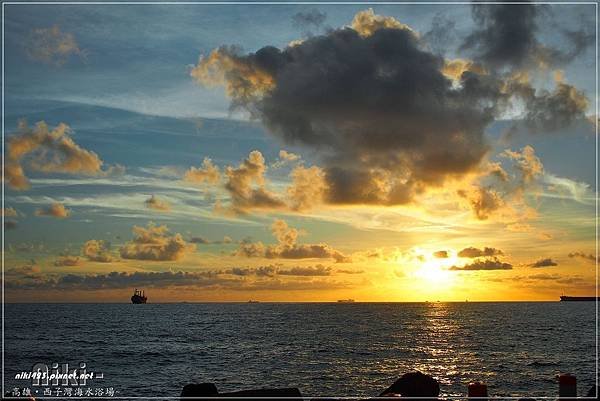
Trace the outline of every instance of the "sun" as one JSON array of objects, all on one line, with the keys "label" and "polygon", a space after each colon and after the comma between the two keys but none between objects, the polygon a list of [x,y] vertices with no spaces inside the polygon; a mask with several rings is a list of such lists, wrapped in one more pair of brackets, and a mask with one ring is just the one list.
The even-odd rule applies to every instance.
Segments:
[{"label": "sun", "polygon": [[437,258],[429,256],[424,256],[422,260],[417,263],[417,268],[414,272],[414,276],[430,284],[443,284],[447,285],[452,283],[454,276],[451,271],[448,270],[450,266],[456,265],[458,261],[456,257],[452,256],[445,258]]}]

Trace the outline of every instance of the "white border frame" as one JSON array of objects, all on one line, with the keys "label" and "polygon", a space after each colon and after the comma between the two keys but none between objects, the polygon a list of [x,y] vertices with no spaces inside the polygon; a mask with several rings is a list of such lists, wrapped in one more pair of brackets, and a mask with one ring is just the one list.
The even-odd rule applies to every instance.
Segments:
[{"label": "white border frame", "polygon": [[[5,179],[4,175],[5,147],[5,68],[4,64],[5,56],[5,5],[173,5],[324,5],[458,5],[489,4],[496,5],[505,4],[520,5],[533,4],[556,5],[595,5],[595,16],[596,26],[595,37],[596,41],[595,52],[595,150],[595,183],[596,187],[595,202],[595,260],[596,284],[595,288],[596,298],[595,304],[596,316],[596,323],[595,327],[596,337],[595,379],[596,391],[596,397],[576,397],[582,400],[595,400],[600,394],[598,375],[599,371],[599,365],[598,314],[599,310],[598,295],[598,280],[599,266],[598,255],[599,247],[598,240],[599,236],[598,219],[599,204],[598,199],[598,138],[599,130],[598,67],[598,1],[532,1],[528,3],[513,1],[397,1],[251,1],[122,1],[1,1],[2,5],[2,78],[2,150],[2,211],[5,206]],[[279,400],[283,399],[298,400],[298,397],[190,397],[168,396],[146,397],[140,396],[96,397],[78,397],[37,396],[38,399],[155,399],[168,400],[174,399],[239,400],[263,400],[268,399]],[[4,330],[5,306],[5,233],[4,229],[5,217],[2,213],[2,317],[2,381],[0,399],[21,400],[25,397],[4,396],[5,392],[5,334]],[[303,396],[302,399],[350,400],[357,400],[364,397],[333,396],[329,397],[319,396]],[[528,397],[524,395],[519,397],[478,397],[473,400],[517,400]],[[536,400],[557,400],[558,396],[535,397]],[[385,399],[397,401],[399,397],[365,397],[369,399]],[[411,397],[411,399],[418,399],[431,400],[431,397]]]}]

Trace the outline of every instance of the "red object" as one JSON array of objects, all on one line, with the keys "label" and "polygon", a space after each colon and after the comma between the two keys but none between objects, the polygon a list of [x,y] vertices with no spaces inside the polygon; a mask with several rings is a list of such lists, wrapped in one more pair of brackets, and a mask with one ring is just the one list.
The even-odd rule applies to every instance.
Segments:
[{"label": "red object", "polygon": [[577,397],[577,385],[576,376],[569,374],[561,374],[558,376],[559,388],[559,397]]},{"label": "red object", "polygon": [[468,388],[468,397],[476,397],[474,398],[483,397],[488,397],[487,386],[486,384],[479,382],[475,382],[473,383],[469,383]]}]

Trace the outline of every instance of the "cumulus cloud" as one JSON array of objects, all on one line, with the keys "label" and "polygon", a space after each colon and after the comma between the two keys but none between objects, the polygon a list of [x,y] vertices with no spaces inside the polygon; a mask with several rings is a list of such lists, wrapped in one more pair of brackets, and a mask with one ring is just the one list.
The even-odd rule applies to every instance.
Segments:
[{"label": "cumulus cloud", "polygon": [[57,66],[61,66],[67,62],[71,56],[78,56],[85,59],[85,52],[81,50],[73,34],[61,30],[60,26],[56,25],[48,28],[37,28],[32,30],[26,42],[26,52],[30,59],[50,65]]},{"label": "cumulus cloud", "polygon": [[323,258],[333,258],[337,263],[350,262],[350,258],[339,251],[326,244],[297,244],[298,238],[303,233],[295,228],[289,227],[285,221],[278,219],[271,225],[271,231],[279,243],[276,245],[265,245],[261,242],[251,242],[245,241],[241,243],[236,253],[238,256],[253,257],[263,257],[273,259],[277,258],[288,259]]},{"label": "cumulus cloud", "polygon": [[527,144],[519,153],[518,151],[504,150],[503,155],[515,161],[515,167],[519,170],[522,183],[522,185],[528,184],[541,176],[544,172],[544,168],[540,159],[536,156],[534,148]]},{"label": "cumulus cloud", "polygon": [[448,252],[449,251],[443,250],[439,251],[437,251],[433,253],[433,256],[437,258],[447,258],[449,257]]},{"label": "cumulus cloud", "polygon": [[501,162],[489,162],[481,169],[477,178],[471,182],[470,186],[456,190],[457,194],[465,201],[478,220],[486,220],[492,216],[499,216],[514,220],[525,220],[535,216],[535,209],[529,206],[525,196],[526,192],[537,191],[542,183],[545,176],[544,167],[532,146],[528,145],[519,150],[507,149],[499,154],[500,158],[509,163],[510,175]]},{"label": "cumulus cloud", "polygon": [[7,217],[18,217],[18,213],[15,209],[11,207],[7,207],[2,209],[2,216]]},{"label": "cumulus cloud", "polygon": [[469,189],[461,189],[457,191],[458,195],[468,201],[473,212],[478,220],[486,220],[493,214],[504,207],[505,203],[502,194],[492,187],[474,187]]},{"label": "cumulus cloud", "polygon": [[473,247],[467,247],[458,252],[458,256],[464,258],[468,258],[487,257],[492,256],[503,255],[503,252],[499,249],[494,248],[490,247],[485,247],[481,249]]},{"label": "cumulus cloud", "polygon": [[372,8],[359,12],[355,15],[350,27],[360,35],[363,36],[371,36],[377,31],[383,29],[393,29],[406,30],[412,32],[411,28],[392,17],[379,15],[375,14]]},{"label": "cumulus cloud", "polygon": [[594,43],[593,27],[587,26],[577,31],[563,30],[563,38],[569,45],[567,51],[542,44],[539,39],[539,28],[542,17],[549,14],[548,10],[545,6],[522,4],[516,6],[512,4],[474,4],[472,8],[472,14],[477,27],[465,40],[462,45],[462,49],[471,50],[475,58],[495,68],[507,67],[516,69],[537,68],[546,68],[566,64],[579,55]]},{"label": "cumulus cloud", "polygon": [[54,262],[54,266],[61,267],[66,267],[79,266],[81,265],[81,261],[79,257],[71,256],[63,256],[58,259]]},{"label": "cumulus cloud", "polygon": [[[458,87],[443,74],[444,60],[420,48],[416,34],[405,25],[389,17],[377,16],[370,10],[357,14],[352,26],[330,31],[283,50],[268,46],[246,56],[232,47],[222,47],[214,51],[209,58],[201,60],[191,74],[201,84],[213,84],[217,81],[225,85],[233,107],[242,107],[264,123],[271,132],[289,143],[305,145],[317,151],[326,163],[322,174],[327,184],[325,198],[329,203],[350,204],[400,204],[409,202],[424,186],[441,184],[447,177],[466,173],[476,168],[489,149],[483,135],[484,128],[493,120],[501,85],[492,78],[469,71],[464,73]],[[220,71],[219,79],[200,72],[212,69]]]},{"label": "cumulus cloud", "polygon": [[40,208],[35,211],[35,216],[42,216],[60,218],[65,218],[69,217],[71,213],[70,209],[67,209],[63,204],[59,203],[54,203],[49,206],[44,208]]},{"label": "cumulus cloud", "polygon": [[156,225],[151,222],[146,227],[134,226],[133,231],[134,237],[132,241],[128,242],[121,247],[119,251],[122,258],[127,259],[149,260],[162,261],[173,261],[181,259],[185,254],[194,250],[196,245],[187,243],[179,233],[171,235],[166,225]]},{"label": "cumulus cloud", "polygon": [[453,266],[449,268],[449,270],[458,271],[476,271],[483,270],[481,271],[490,270],[508,270],[512,269],[512,265],[509,263],[503,262],[494,257],[489,259],[477,260],[469,264],[462,266]]},{"label": "cumulus cloud", "polygon": [[190,182],[200,184],[204,183],[215,184],[219,182],[221,176],[219,168],[213,164],[212,160],[208,158],[204,158],[203,162],[201,167],[192,167],[185,172],[184,176],[184,180]]},{"label": "cumulus cloud", "polygon": [[111,253],[111,246],[110,242],[102,240],[90,240],[85,242],[82,248],[82,254],[86,257],[91,261],[99,262],[104,263],[109,263],[115,261],[115,257]]},{"label": "cumulus cloud", "polygon": [[26,122],[21,122],[17,132],[6,139],[6,156],[4,170],[5,179],[10,188],[17,190],[24,190],[30,187],[29,181],[25,173],[25,167],[37,172],[87,175],[91,176],[111,173],[111,170],[102,171],[103,162],[96,153],[82,148],[74,142],[70,135],[71,129],[63,122],[51,130],[45,122],[39,122],[32,128],[28,126]]},{"label": "cumulus cloud", "polygon": [[289,152],[285,150],[280,150],[278,160],[271,165],[271,167],[275,169],[280,168],[290,163],[296,162],[300,161],[301,157],[295,153]]},{"label": "cumulus cloud", "polygon": [[531,267],[535,268],[548,267],[557,266],[558,264],[557,262],[550,258],[542,258],[528,265]]},{"label": "cumulus cloud", "polygon": [[589,131],[593,125],[588,119],[586,112],[589,106],[589,101],[582,91],[567,83],[558,81],[552,90],[542,89],[535,90],[528,82],[513,81],[509,83],[511,90],[525,103],[525,112],[521,121],[514,124],[510,131],[525,129],[532,133],[544,133],[555,132],[568,127],[582,126],[585,130]]},{"label": "cumulus cloud", "polygon": [[151,197],[147,199],[144,203],[146,207],[152,209],[163,212],[167,212],[171,210],[171,207],[169,203],[165,201],[160,199],[154,195],[151,195]]},{"label": "cumulus cloud", "polygon": [[285,207],[285,203],[274,193],[267,189],[266,185],[266,181],[264,176],[267,168],[264,158],[261,152],[254,150],[246,157],[238,167],[227,166],[224,173],[226,177],[225,188],[230,195],[231,203],[228,207],[228,210],[237,214],[243,214],[255,209],[264,209],[271,210]]},{"label": "cumulus cloud", "polygon": [[[283,198],[266,189],[264,182],[264,159],[254,152],[238,168],[228,167],[226,187],[231,197],[231,205],[217,208],[240,214],[254,209],[265,210],[284,209],[305,210],[321,203],[337,205],[399,205],[412,203],[428,190],[446,185],[452,187],[457,179],[475,176],[486,182],[493,177],[501,184],[479,182],[457,191],[460,204],[469,206],[479,220],[503,214],[532,214],[516,185],[511,186],[508,174],[499,164],[488,162],[490,147],[484,133],[489,124],[515,105],[524,105],[523,123],[532,129],[547,130],[551,127],[565,127],[580,120],[588,102],[581,92],[561,81],[553,90],[535,90],[524,71],[495,69],[498,57],[486,52],[488,45],[474,35],[465,47],[477,56],[472,60],[460,58],[449,60],[429,50],[426,40],[405,24],[389,16],[377,15],[369,9],[357,13],[350,25],[308,38],[281,49],[266,45],[253,53],[245,54],[237,47],[223,46],[202,57],[190,73],[197,83],[210,86],[223,85],[234,109],[242,109],[264,124],[268,131],[289,145],[301,145],[316,153],[320,166],[296,166],[291,173],[292,183]],[[500,35],[505,35],[504,24],[505,15],[494,16],[500,8],[484,9],[480,12],[483,36],[497,34],[486,29],[498,19],[502,19]],[[518,66],[526,53],[518,44],[508,63]],[[529,6],[514,24],[522,30],[522,22],[537,18]]]},{"label": "cumulus cloud", "polygon": [[600,259],[600,258],[597,258],[594,254],[590,253],[580,252],[572,252],[568,254],[569,259],[570,258],[578,258],[593,262],[595,262]]}]

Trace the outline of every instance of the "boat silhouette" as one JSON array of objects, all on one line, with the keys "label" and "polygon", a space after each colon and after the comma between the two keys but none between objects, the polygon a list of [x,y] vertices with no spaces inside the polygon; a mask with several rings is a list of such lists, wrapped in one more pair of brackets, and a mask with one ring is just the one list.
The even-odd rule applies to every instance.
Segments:
[{"label": "boat silhouette", "polygon": [[142,290],[135,289],[134,292],[133,296],[131,298],[132,303],[135,304],[144,304],[147,302],[147,298],[145,295],[144,291]]}]

